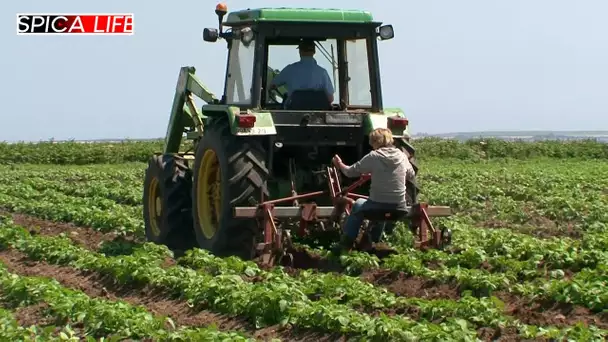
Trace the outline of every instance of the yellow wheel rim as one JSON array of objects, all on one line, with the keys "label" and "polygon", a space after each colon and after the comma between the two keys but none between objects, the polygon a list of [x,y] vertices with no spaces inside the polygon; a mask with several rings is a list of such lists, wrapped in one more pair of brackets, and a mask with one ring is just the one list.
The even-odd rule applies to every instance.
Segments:
[{"label": "yellow wheel rim", "polygon": [[152,232],[154,236],[158,236],[160,233],[159,223],[161,219],[162,211],[162,200],[160,196],[159,183],[157,178],[153,178],[149,184],[148,193],[149,193],[148,200],[148,211],[150,226]]},{"label": "yellow wheel rim", "polygon": [[197,205],[197,212],[198,220],[202,233],[207,239],[211,239],[216,233],[220,222],[222,197],[221,188],[221,174],[219,161],[216,154],[213,150],[207,150],[204,154],[198,170],[198,180],[196,190],[196,195],[198,196]]}]

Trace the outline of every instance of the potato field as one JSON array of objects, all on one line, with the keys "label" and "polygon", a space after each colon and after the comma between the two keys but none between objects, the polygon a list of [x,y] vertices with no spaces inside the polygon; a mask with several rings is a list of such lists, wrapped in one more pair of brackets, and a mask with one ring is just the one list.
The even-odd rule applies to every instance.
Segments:
[{"label": "potato field", "polygon": [[329,252],[331,241],[296,241],[300,253],[294,266],[269,268],[233,257],[223,259],[197,248],[179,254],[144,240],[142,206],[143,176],[148,158],[162,147],[162,142],[0,144],[0,340],[5,341],[124,341],[351,341],[602,341],[608,339],[608,145],[591,141],[559,142],[450,141],[427,139],[413,142],[418,151],[420,201],[453,207],[454,217],[433,219],[435,225],[452,228],[454,241],[447,249],[422,252],[413,248],[411,232],[401,225],[387,240],[399,253],[383,258],[359,252],[336,256]]}]

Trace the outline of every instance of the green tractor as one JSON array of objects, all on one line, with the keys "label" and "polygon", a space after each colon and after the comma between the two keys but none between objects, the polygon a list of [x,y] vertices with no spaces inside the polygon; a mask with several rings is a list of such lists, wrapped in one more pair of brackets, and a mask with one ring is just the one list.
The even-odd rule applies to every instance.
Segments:
[{"label": "green tractor", "polygon": [[[390,128],[396,143],[409,157],[416,172],[415,151],[409,142],[408,121],[400,109],[383,108],[378,51],[378,42],[393,38],[393,28],[373,20],[371,13],[356,10],[267,8],[236,11],[228,14],[225,4],[219,4],[216,8],[220,29],[207,28],[202,33],[206,42],[226,41],[228,50],[224,92],[218,100],[195,75],[195,67],[182,67],[179,75],[163,151],[151,157],[145,176],[143,200],[145,231],[148,240],[177,249],[200,247],[220,256],[234,255],[248,260],[260,254],[272,262],[277,254],[283,255],[290,236],[288,221],[295,219],[301,223],[297,233],[304,235],[320,226],[324,230],[337,226],[337,218],[350,210],[341,199],[364,197],[368,189],[366,179],[342,181],[349,186],[342,188],[340,175],[331,165],[332,155],[339,154],[346,163],[354,163],[370,150],[367,135],[376,128]],[[270,83],[279,71],[268,65],[278,59],[279,51],[293,51],[292,62],[296,59],[296,47],[304,39],[314,41],[331,71],[337,95],[332,103],[320,101],[315,90],[294,92],[289,99],[284,88],[270,88]],[[446,234],[433,229],[428,216],[449,216],[449,208],[428,206],[417,201],[418,189],[414,181],[408,181],[408,192],[410,228],[419,230],[420,244],[438,246],[445,242]],[[195,106],[194,95],[207,103],[200,109]],[[385,220],[392,213],[380,213]]]}]

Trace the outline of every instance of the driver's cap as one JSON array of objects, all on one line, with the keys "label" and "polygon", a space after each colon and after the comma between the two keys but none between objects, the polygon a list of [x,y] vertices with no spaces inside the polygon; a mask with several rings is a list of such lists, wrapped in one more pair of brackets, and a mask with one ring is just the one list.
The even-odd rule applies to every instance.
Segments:
[{"label": "driver's cap", "polygon": [[304,40],[298,45],[298,49],[302,50],[303,51],[307,51],[314,52],[315,50],[315,46],[314,41],[310,40]]}]

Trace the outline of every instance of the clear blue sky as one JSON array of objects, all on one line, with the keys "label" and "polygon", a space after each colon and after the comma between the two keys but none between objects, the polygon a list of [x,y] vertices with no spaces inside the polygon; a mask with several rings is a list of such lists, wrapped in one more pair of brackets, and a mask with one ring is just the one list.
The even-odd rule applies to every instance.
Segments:
[{"label": "clear blue sky", "polygon": [[[432,133],[486,130],[608,130],[608,1],[602,0],[492,0],[425,0],[413,1],[307,0],[290,6],[353,8],[370,10],[378,20],[395,25],[396,38],[380,45],[385,105],[403,108],[410,119],[412,131]],[[0,4],[0,98],[2,107],[0,117],[0,140],[139,138],[164,136],[179,68],[184,65],[193,65],[204,82],[218,94],[223,88],[225,44],[211,44],[202,42],[202,28],[216,26],[215,1],[138,1],[96,0],[84,1],[2,0]],[[16,36],[16,12],[133,12],[135,16],[135,35],[130,37]],[[256,1],[226,0],[229,10],[290,5],[278,0]]]}]

